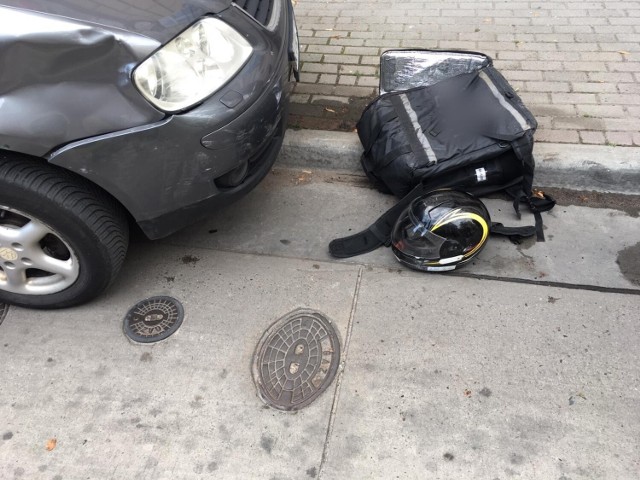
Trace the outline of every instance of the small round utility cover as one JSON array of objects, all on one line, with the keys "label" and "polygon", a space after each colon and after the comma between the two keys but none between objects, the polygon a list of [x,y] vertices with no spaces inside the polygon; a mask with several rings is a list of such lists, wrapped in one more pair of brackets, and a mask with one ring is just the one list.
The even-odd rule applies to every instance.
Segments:
[{"label": "small round utility cover", "polygon": [[175,299],[167,296],[158,296],[146,299],[138,303],[128,311],[124,319],[123,329],[125,334],[135,342],[144,343],[150,343],[159,341],[165,339],[177,331],[183,320],[184,313],[182,305]]},{"label": "small round utility cover", "polygon": [[269,405],[279,410],[292,411],[301,409],[316,399],[331,383],[337,371],[340,359],[340,344],[337,334],[329,320],[317,311],[299,309],[287,315],[276,322],[266,331],[256,349],[252,368],[254,378],[260,397]]},{"label": "small round utility cover", "polygon": [[5,318],[7,314],[9,309],[9,305],[2,303],[0,303],[0,324],[2,324],[2,323]]}]

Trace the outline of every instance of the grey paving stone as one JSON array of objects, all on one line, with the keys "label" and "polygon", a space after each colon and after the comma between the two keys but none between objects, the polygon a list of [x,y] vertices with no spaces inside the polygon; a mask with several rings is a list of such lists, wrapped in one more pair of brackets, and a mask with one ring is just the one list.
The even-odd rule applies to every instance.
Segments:
[{"label": "grey paving stone", "polygon": [[632,73],[620,72],[586,72],[586,74],[591,81],[606,83],[633,82],[634,82],[634,78]]},{"label": "grey paving stone", "polygon": [[640,62],[624,62],[622,63],[610,63],[608,64],[611,71],[616,72],[640,72]]},{"label": "grey paving stone", "polygon": [[300,60],[303,62],[320,62],[322,59],[322,54],[318,53],[313,53],[305,52],[300,54]]},{"label": "grey paving stone", "polygon": [[604,94],[600,94],[599,97],[601,102],[605,104],[624,105],[640,105],[640,96],[632,94],[611,94],[608,93]]},{"label": "grey paving stone", "polygon": [[630,146],[634,145],[634,137],[633,133],[629,132],[606,132],[607,144],[611,145],[624,146]]},{"label": "grey paving stone", "polygon": [[344,46],[365,46],[365,39],[357,38],[330,38],[330,44]]},{"label": "grey paving stone", "polygon": [[551,99],[554,104],[561,104],[565,103],[576,104],[595,104],[599,103],[597,96],[595,94],[573,93],[564,93],[560,94],[556,93],[551,93]]},{"label": "grey paving stone", "polygon": [[305,51],[309,52],[327,54],[338,54],[342,52],[344,47],[340,46],[332,45],[328,45],[322,44],[324,45],[308,45],[307,50]]},{"label": "grey paving stone", "polygon": [[525,82],[526,87],[527,91],[536,92],[570,92],[570,84],[565,82],[532,82]]},{"label": "grey paving stone", "polygon": [[347,55],[377,55],[379,52],[379,48],[375,47],[360,47],[346,46],[344,52]]},{"label": "grey paving stone", "polygon": [[592,144],[603,145],[606,143],[606,139],[604,133],[599,131],[579,131],[580,138],[582,143],[587,144]]},{"label": "grey paving stone", "polygon": [[600,81],[596,79],[590,78],[590,72],[563,71],[544,71],[543,74],[544,79],[548,81],[555,81],[586,82],[587,80]]},{"label": "grey paving stone", "polygon": [[576,116],[577,111],[575,105],[561,105],[539,104],[533,104],[528,106],[536,117],[541,116],[547,116],[553,119],[564,116],[567,117],[571,117]]},{"label": "grey paving stone", "polygon": [[321,74],[320,77],[319,81],[320,83],[329,85],[334,84],[337,82],[338,76],[334,74]]},{"label": "grey paving stone", "polygon": [[625,117],[626,115],[623,107],[618,105],[578,105],[577,110],[578,114],[583,116],[598,117],[602,118],[609,117]]},{"label": "grey paving stone", "polygon": [[551,130],[539,130],[536,135],[536,140],[541,142],[564,143],[579,143],[579,135],[577,130],[566,130],[555,129]]},{"label": "grey paving stone", "polygon": [[617,85],[618,90],[620,93],[631,94],[640,94],[640,85],[637,83],[621,83]]},{"label": "grey paving stone", "polygon": [[[584,122],[579,118],[628,119],[630,124],[624,130],[618,123],[615,138],[626,145],[634,141],[623,134],[631,130],[638,113],[634,107],[640,104],[640,1],[608,1],[605,9],[600,2],[535,1],[493,2],[484,0],[445,2],[424,0],[393,4],[388,1],[328,0],[318,3],[311,0],[298,0],[295,7],[302,30],[301,43],[308,56],[302,70],[304,75],[319,74],[314,82],[330,88],[318,88],[313,93],[321,95],[369,96],[375,91],[376,81],[368,69],[355,76],[355,64],[376,69],[379,64],[379,52],[392,48],[423,48],[466,49],[482,51],[492,56],[496,66],[519,90],[519,94],[531,109],[548,118],[539,127],[538,141],[549,140],[600,143],[601,136],[593,134],[611,128],[612,123],[604,122],[604,130],[592,130],[580,127]],[[363,89],[361,91],[335,91],[337,72],[351,72],[337,86]],[[576,129],[566,129],[570,133],[563,139],[565,128],[556,133],[547,130],[568,125],[571,114],[575,116]],[[304,95],[310,87],[304,87],[297,92]],[[324,59],[318,59],[316,54],[325,54]]]},{"label": "grey paving stone", "polygon": [[329,54],[325,54],[323,58],[323,62],[328,63],[333,63],[340,64],[341,68],[345,64],[355,64],[359,63],[360,57],[359,55],[351,55]]},{"label": "grey paving stone", "polygon": [[557,117],[553,119],[553,127],[560,130],[565,129],[588,130],[597,131],[601,131],[605,130],[605,119],[586,117]]},{"label": "grey paving stone", "polygon": [[359,86],[370,87],[378,87],[379,85],[379,79],[376,77],[362,76],[357,79],[357,83]]},{"label": "grey paving stone", "polygon": [[352,86],[356,84],[357,77],[353,75],[340,75],[338,79],[338,84],[343,85],[348,85]]},{"label": "grey paving stone", "polygon": [[330,103],[341,104],[348,104],[348,99],[344,97],[334,96],[330,96],[314,95],[312,98],[311,103],[330,104]]},{"label": "grey paving stone", "polygon": [[347,37],[349,32],[347,31],[340,31],[332,29],[327,29],[325,30],[315,30],[314,35],[315,37],[326,38],[332,38],[337,36],[342,37]]},{"label": "grey paving stone", "polygon": [[640,118],[605,118],[601,121],[607,126],[606,130],[636,132],[640,131]]},{"label": "grey paving stone", "polygon": [[312,73],[337,73],[338,69],[338,64],[327,64],[321,63],[307,62],[302,64],[302,71]]},{"label": "grey paving stone", "polygon": [[353,65],[340,65],[339,70],[341,74],[353,74],[358,76],[363,75],[376,75],[377,71],[377,68],[373,66]]},{"label": "grey paving stone", "polygon": [[380,61],[380,57],[378,56],[362,56],[360,62],[360,64],[365,65],[379,65]]},{"label": "grey paving stone", "polygon": [[316,83],[318,82],[319,74],[315,73],[307,73],[301,72],[300,75],[300,79],[301,83]]},{"label": "grey paving stone", "polygon": [[609,83],[589,82],[572,82],[571,85],[571,91],[578,93],[600,93],[604,92],[613,93],[618,91],[617,85]]},{"label": "grey paving stone", "polygon": [[542,72],[536,71],[509,70],[501,70],[501,73],[509,80],[535,81],[537,80],[541,81],[543,78]]},{"label": "grey paving stone", "polygon": [[[502,50],[498,51],[497,60],[532,60],[534,61],[539,59],[537,52],[529,52],[509,50]],[[534,71],[538,71],[537,69]]]}]

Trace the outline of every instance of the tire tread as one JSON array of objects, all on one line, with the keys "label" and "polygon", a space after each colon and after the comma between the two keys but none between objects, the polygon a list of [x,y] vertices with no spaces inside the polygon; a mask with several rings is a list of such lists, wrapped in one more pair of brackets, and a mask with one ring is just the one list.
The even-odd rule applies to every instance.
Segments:
[{"label": "tire tread", "polygon": [[17,158],[0,152],[0,179],[24,191],[27,195],[35,192],[48,201],[58,205],[61,209],[70,211],[84,223],[104,248],[111,267],[107,273],[107,280],[103,288],[107,288],[115,279],[124,262],[128,247],[128,223],[126,214],[122,206],[106,193],[91,183],[64,170],[30,159]]}]

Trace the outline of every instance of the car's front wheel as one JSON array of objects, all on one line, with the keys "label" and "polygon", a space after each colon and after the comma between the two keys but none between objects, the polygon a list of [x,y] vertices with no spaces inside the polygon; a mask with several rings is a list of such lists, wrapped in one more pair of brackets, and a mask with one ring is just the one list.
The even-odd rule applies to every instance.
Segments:
[{"label": "car's front wheel", "polygon": [[0,153],[0,302],[35,308],[62,308],[88,301],[103,291],[115,278],[123,262],[128,246],[128,226],[126,217],[120,206],[103,192],[88,183],[54,167],[12,154]]}]

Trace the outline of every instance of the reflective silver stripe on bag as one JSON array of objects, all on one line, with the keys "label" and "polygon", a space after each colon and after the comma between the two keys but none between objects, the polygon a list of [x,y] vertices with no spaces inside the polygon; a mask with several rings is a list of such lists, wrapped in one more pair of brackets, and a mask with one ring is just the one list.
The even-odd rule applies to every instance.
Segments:
[{"label": "reflective silver stripe on bag", "polygon": [[528,130],[532,128],[526,120],[503,96],[498,90],[493,82],[489,76],[484,71],[480,71],[479,76],[487,85],[492,93],[499,102],[514,118],[519,124],[523,130]]},{"label": "reflective silver stripe on bag", "polygon": [[414,131],[428,158],[431,164],[437,164],[437,158],[427,138],[424,134],[418,120],[417,115],[410,103],[406,94],[401,94],[400,98],[413,126]]}]

